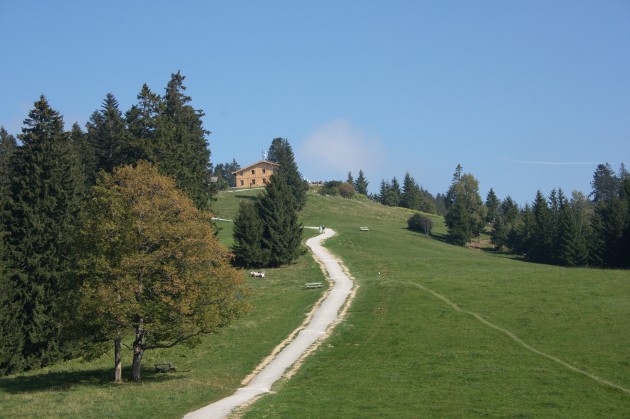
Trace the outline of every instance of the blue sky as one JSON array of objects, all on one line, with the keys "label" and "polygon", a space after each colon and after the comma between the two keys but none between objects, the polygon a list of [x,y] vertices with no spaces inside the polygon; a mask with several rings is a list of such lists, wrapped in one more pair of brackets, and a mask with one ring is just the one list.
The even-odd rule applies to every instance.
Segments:
[{"label": "blue sky", "polygon": [[309,179],[345,179],[348,172],[363,169],[374,193],[382,179],[402,178],[407,171],[425,188],[434,194],[447,191],[457,163],[479,180],[482,198],[492,186],[500,198],[510,195],[520,203],[532,201],[538,188],[546,195],[555,187],[588,193],[596,164],[608,161],[616,170],[623,160],[630,167],[630,0],[434,1],[187,1],[68,1],[0,0],[0,97],[0,124],[16,135],[34,102],[42,93],[63,116],[68,129],[75,120],[83,125],[109,92],[115,95],[123,112],[134,104],[143,82],[161,94],[172,73],[181,69],[193,106],[205,112],[204,126],[213,133],[208,138],[214,164],[235,159],[243,166],[257,161],[275,137],[286,137],[292,144],[300,170]]}]

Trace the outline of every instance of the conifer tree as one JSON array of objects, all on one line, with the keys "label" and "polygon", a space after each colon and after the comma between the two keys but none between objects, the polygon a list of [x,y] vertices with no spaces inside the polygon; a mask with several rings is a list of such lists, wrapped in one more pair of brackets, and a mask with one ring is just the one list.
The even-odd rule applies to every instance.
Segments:
[{"label": "conifer tree", "polygon": [[355,182],[351,171],[349,171],[347,177],[346,183],[353,185],[354,185]]},{"label": "conifer tree", "polygon": [[400,206],[407,208],[416,210],[420,210],[422,197],[420,189],[415,180],[407,171],[404,178],[402,192],[400,202]]},{"label": "conifer tree", "polygon": [[22,146],[16,151],[12,173],[10,198],[7,208],[8,229],[6,239],[9,267],[9,279],[14,290],[11,304],[17,309],[18,317],[15,321],[22,333],[22,342],[17,343],[15,350],[23,360],[19,365],[10,366],[9,369],[39,367],[69,355],[70,348],[65,346],[60,338],[61,329],[71,312],[69,307],[76,284],[70,282],[67,274],[71,269],[74,254],[72,246],[85,186],[83,173],[77,153],[64,130],[62,116],[50,107],[45,97],[41,96],[25,121],[20,138]]},{"label": "conifer tree", "polygon": [[206,137],[210,132],[204,129],[201,118],[205,115],[202,111],[194,109],[190,104],[191,98],[184,93],[186,88],[183,83],[185,77],[178,72],[173,74],[166,87],[160,114],[158,118],[152,157],[162,173],[175,178],[178,188],[185,191],[199,209],[205,210],[209,209],[213,195],[213,189],[210,183],[211,174],[210,153],[207,142]]},{"label": "conifer tree", "polygon": [[552,231],[553,229],[551,213],[546,199],[539,190],[536,195],[532,208],[534,223],[531,240],[531,244],[527,254],[527,258],[532,261],[543,263],[551,263],[553,260],[553,238]]},{"label": "conifer tree", "polygon": [[264,192],[259,198],[258,204],[260,217],[263,225],[263,234],[261,244],[262,251],[269,256],[268,266],[276,267],[293,262],[299,255],[302,233],[302,226],[298,221],[298,212],[295,206],[291,190],[284,177],[273,174]]},{"label": "conifer tree", "polygon": [[356,192],[359,194],[368,195],[368,187],[369,183],[366,179],[363,170],[359,170],[359,173],[357,178],[354,184],[355,186]]},{"label": "conifer tree", "polygon": [[242,201],[239,207],[239,211],[237,216],[234,220],[234,225],[233,232],[234,244],[232,249],[235,256],[235,263],[240,266],[249,267],[259,267],[268,265],[270,256],[268,251],[264,251],[261,246],[262,242],[264,226],[260,217],[259,202],[253,203]]},{"label": "conifer tree", "polygon": [[0,209],[2,205],[3,198],[8,195],[11,176],[11,162],[17,148],[17,144],[15,138],[7,132],[3,126],[0,126]]},{"label": "conifer tree", "polygon": [[130,147],[135,153],[135,160],[143,159],[149,161],[156,162],[155,151],[153,147],[157,145],[157,131],[158,117],[162,109],[163,103],[160,96],[151,91],[146,82],[137,96],[138,102],[129,109],[125,114],[125,118],[129,135]]},{"label": "conifer tree", "polygon": [[288,140],[283,138],[274,138],[268,152],[268,159],[279,164],[278,177],[282,177],[289,188],[295,207],[298,212],[302,210],[306,203],[306,194],[308,190],[308,186],[302,177],[294,158],[294,154]]},{"label": "conifer tree", "polygon": [[500,202],[495,193],[491,187],[487,195],[485,204],[487,209],[486,222],[490,224],[494,224],[498,216],[499,210]]},{"label": "conifer tree", "polygon": [[559,236],[558,239],[559,245],[557,257],[557,263],[569,266],[584,266],[588,261],[588,239],[585,235],[586,231],[582,223],[578,209],[569,204],[565,198],[561,197],[559,203],[560,209],[560,213],[558,231]]},{"label": "conifer tree", "polygon": [[131,163],[130,158],[133,154],[130,149],[129,138],[126,128],[126,124],[121,112],[117,101],[113,94],[108,93],[103,101],[101,110],[93,112],[87,125],[87,141],[91,146],[94,154],[95,172],[90,174],[90,181],[95,180],[96,172],[103,170],[107,172],[112,172],[113,168],[123,164]]}]

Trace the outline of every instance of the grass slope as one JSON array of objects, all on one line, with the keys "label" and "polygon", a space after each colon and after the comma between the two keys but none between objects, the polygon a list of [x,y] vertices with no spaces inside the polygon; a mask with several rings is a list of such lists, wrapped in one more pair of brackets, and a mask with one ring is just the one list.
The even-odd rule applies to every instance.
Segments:
[{"label": "grass slope", "polygon": [[[333,198],[311,197],[304,219],[306,223],[326,224],[340,233],[328,242],[328,247],[343,259],[361,287],[347,319],[291,380],[277,385],[278,393],[262,399],[249,410],[245,417],[277,416],[282,417],[479,417],[628,417],[630,410],[630,394],[603,384],[523,346],[514,336],[531,347],[595,376],[630,390],[630,272],[563,268],[525,263],[476,250],[456,248],[405,230],[407,211]],[[370,232],[359,232],[359,226],[370,226]],[[502,329],[493,328],[479,319]],[[443,233],[443,225],[435,229]]]},{"label": "grass slope", "polygon": [[[366,202],[311,195],[303,215],[303,225],[327,225],[340,233],[326,244],[342,258],[361,286],[348,317],[290,381],[277,384],[277,394],[264,397],[246,413],[247,417],[477,417],[481,416],[556,417],[629,417],[630,395],[600,383],[522,346],[508,335],[483,323],[480,318],[511,333],[534,348],[599,377],[630,389],[630,271],[568,269],[525,263],[476,250],[452,247],[438,240],[446,233],[440,218],[434,218],[437,240],[412,233],[405,228],[410,212]],[[251,370],[300,323],[322,291],[301,289],[304,282],[323,280],[319,268],[308,255],[286,269],[268,270],[266,280],[251,279],[253,311],[217,335],[209,336],[195,350],[183,347],[146,352],[142,384],[111,384],[112,353],[92,362],[65,362],[40,371],[0,378],[0,417],[33,416],[56,417],[176,417],[232,393]],[[252,199],[257,191],[221,193],[214,207],[220,218],[234,219],[240,199]],[[179,368],[175,374],[156,374],[151,371],[153,362],[171,361]],[[218,221],[221,241],[231,245],[231,223]],[[370,232],[359,232],[359,226],[370,226]],[[131,364],[129,352],[123,362]]]}]

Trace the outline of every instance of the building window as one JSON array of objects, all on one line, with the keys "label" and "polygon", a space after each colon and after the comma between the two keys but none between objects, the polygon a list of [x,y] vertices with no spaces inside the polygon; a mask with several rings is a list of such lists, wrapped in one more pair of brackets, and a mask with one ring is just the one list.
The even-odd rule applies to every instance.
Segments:
[{"label": "building window", "polygon": [[264,174],[266,173],[266,169],[263,168],[262,171],[263,175]]},{"label": "building window", "polygon": [[252,175],[255,175],[255,169],[252,169],[251,172]]},{"label": "building window", "polygon": [[240,185],[243,186],[244,186],[244,181],[242,178],[240,181]]},{"label": "building window", "polygon": [[266,184],[267,184],[267,179],[265,178],[263,178],[263,183]]},{"label": "building window", "polygon": [[252,179],[251,182],[252,185],[256,184],[256,179]]},{"label": "building window", "polygon": [[240,174],[240,176],[243,176],[244,175],[244,171],[241,171]]}]

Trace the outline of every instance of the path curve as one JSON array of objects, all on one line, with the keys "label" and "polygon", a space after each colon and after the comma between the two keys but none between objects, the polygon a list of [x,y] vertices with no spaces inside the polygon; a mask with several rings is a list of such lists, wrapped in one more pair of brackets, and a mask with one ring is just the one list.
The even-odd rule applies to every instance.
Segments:
[{"label": "path curve", "polygon": [[337,323],[341,310],[349,296],[353,291],[353,282],[346,273],[340,261],[321,245],[323,241],[333,236],[335,232],[328,228],[323,233],[306,241],[306,245],[310,248],[316,260],[324,266],[328,278],[333,284],[312,313],[307,324],[300,326],[299,331],[292,333],[295,337],[265,366],[253,377],[245,387],[240,388],[232,395],[185,415],[184,419],[219,418],[225,418],[236,408],[250,402],[262,394],[270,392],[273,384],[282,377],[285,371],[307,354],[312,346],[328,334],[330,328]]}]

